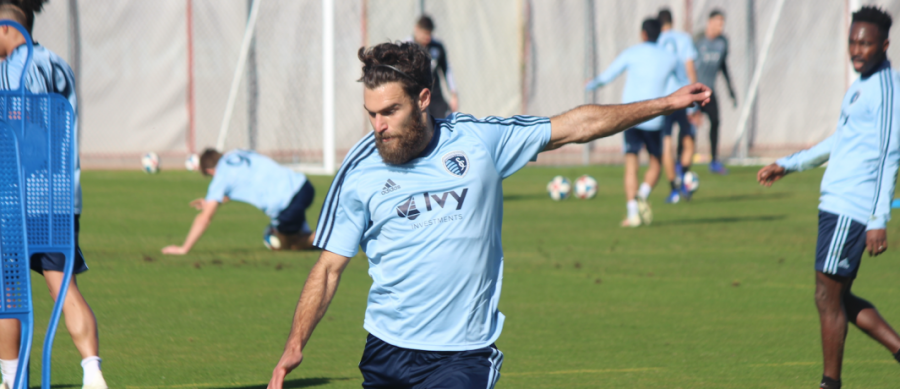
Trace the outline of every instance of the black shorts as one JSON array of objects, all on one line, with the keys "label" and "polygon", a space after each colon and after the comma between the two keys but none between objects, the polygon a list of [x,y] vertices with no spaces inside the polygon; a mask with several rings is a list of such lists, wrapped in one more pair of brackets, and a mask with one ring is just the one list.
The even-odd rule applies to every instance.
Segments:
[{"label": "black shorts", "polygon": [[861,259],[866,248],[867,226],[846,216],[838,215],[819,210],[819,230],[817,242],[815,270],[827,274],[850,278],[855,278],[860,267]]},{"label": "black shorts", "polygon": [[674,124],[678,123],[679,129],[679,138],[689,137],[694,138],[695,136],[695,131],[694,127],[690,122],[688,118],[686,109],[675,111],[675,112],[665,117],[665,120],[663,128],[663,136],[672,136]]},{"label": "black shorts", "polygon": [[273,224],[277,231],[284,234],[309,233],[309,228],[306,222],[306,217],[305,212],[309,207],[314,199],[315,193],[314,188],[311,183],[307,180],[301,188],[293,197],[289,204],[278,216]]},{"label": "black shorts", "polygon": [[499,378],[504,355],[493,345],[479,349],[464,351],[447,351],[443,352],[406,349],[391,345],[370,334],[367,339],[363,356],[359,366],[364,379],[363,388],[422,389],[448,389],[493,388]]},{"label": "black shorts", "polygon": [[[30,261],[30,269],[41,274],[46,270],[63,272],[65,264],[65,255],[61,253],[39,253],[31,256]],[[79,246],[80,215],[74,215],[75,260],[73,270],[73,274],[79,274],[88,270],[83,255]]]},{"label": "black shorts", "polygon": [[641,150],[645,145],[649,154],[658,158],[662,156],[662,131],[648,131],[635,128],[630,128],[624,132],[625,150],[625,154],[639,154]]}]

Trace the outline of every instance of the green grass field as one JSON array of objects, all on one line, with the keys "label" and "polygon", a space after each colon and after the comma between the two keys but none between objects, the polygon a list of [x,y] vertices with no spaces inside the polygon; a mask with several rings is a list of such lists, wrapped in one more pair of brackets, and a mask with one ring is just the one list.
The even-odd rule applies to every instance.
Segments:
[{"label": "green grass field", "polygon": [[[824,169],[791,176],[767,190],[754,184],[755,168],[737,168],[724,178],[701,171],[701,188],[691,204],[664,205],[664,185],[651,196],[656,218],[652,226],[631,231],[617,227],[624,214],[621,167],[559,168],[534,167],[522,170],[505,182],[505,277],[500,309],[508,318],[498,346],[506,355],[498,388],[813,388],[822,374],[818,322],[813,300],[813,259],[817,227],[818,185]],[[89,172],[83,174],[85,208],[80,242],[91,269],[78,280],[99,321],[104,374],[113,388],[264,388],[281,353],[297,298],[317,253],[270,253],[260,239],[268,218],[245,203],[224,205],[206,235],[188,256],[169,257],[159,254],[163,245],[181,243],[195,213],[186,203],[204,194],[208,182],[197,174],[166,171],[152,177],[139,172]],[[337,295],[306,351],[304,364],[289,377],[289,388],[360,388],[361,377],[357,367],[367,333],[361,328],[369,284],[366,258],[357,255],[345,272]],[[856,329],[849,330],[843,380],[846,388],[897,388],[900,370],[889,353]],[[888,320],[900,326],[899,232],[893,222],[889,232],[891,251],[875,259],[865,258],[855,291],[874,302]],[[557,173],[573,178],[585,173],[595,176],[602,186],[596,200],[553,202],[545,195],[545,183]],[[64,328],[58,333],[54,355],[56,387],[81,387],[80,358]],[[51,304],[42,279],[35,276],[38,324],[31,385],[39,384],[40,348]],[[315,221],[331,177],[312,177],[318,193],[308,217]]]}]

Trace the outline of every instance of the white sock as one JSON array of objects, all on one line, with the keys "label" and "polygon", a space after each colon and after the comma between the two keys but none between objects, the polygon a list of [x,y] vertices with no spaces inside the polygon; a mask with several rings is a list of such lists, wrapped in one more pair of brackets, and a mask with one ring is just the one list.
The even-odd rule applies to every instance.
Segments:
[{"label": "white sock", "polygon": [[629,200],[627,203],[628,216],[629,218],[639,216],[638,205],[638,204],[636,200]]},{"label": "white sock", "polygon": [[651,192],[652,188],[649,184],[645,182],[646,183],[642,183],[640,187],[637,195],[640,199],[645,200],[648,198]]},{"label": "white sock", "polygon": [[18,359],[10,360],[4,360],[0,359],[0,373],[2,373],[2,381],[7,383],[10,387],[10,388],[14,387],[15,376],[18,366]]},{"label": "white sock", "polygon": [[101,367],[101,359],[97,356],[94,356],[83,359],[81,362],[81,365],[84,371],[83,382],[86,385],[95,381],[98,377],[102,378]]}]

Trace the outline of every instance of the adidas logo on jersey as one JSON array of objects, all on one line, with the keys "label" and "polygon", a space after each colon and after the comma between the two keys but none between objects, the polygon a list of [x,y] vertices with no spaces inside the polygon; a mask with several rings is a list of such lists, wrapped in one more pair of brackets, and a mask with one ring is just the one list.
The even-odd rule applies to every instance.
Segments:
[{"label": "adidas logo on jersey", "polygon": [[388,179],[385,185],[382,190],[381,195],[385,195],[394,191],[397,190],[401,189],[401,186],[395,183],[390,179]]},{"label": "adidas logo on jersey", "polygon": [[397,212],[400,217],[408,218],[410,220],[414,220],[420,215],[420,211],[416,208],[414,199],[411,196],[408,200],[403,203],[397,208]]}]

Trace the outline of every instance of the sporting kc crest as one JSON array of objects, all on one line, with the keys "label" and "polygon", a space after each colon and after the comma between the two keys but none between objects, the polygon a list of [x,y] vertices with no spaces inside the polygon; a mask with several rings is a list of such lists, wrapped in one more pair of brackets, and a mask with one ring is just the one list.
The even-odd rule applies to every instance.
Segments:
[{"label": "sporting kc crest", "polygon": [[465,176],[469,169],[469,161],[467,155],[461,151],[454,151],[443,156],[442,161],[447,171],[456,176],[461,177]]}]

